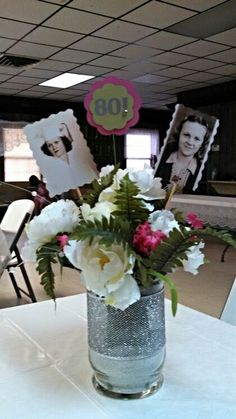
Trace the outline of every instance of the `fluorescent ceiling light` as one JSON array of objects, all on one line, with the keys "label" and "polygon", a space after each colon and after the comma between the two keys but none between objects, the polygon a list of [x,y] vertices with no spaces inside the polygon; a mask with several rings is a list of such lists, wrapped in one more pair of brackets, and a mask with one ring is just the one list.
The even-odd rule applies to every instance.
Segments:
[{"label": "fluorescent ceiling light", "polygon": [[95,76],[84,75],[71,73],[63,73],[63,74],[48,80],[39,84],[39,85],[44,86],[54,87],[63,88],[67,88],[77,84],[81,83],[90,79],[94,78]]}]

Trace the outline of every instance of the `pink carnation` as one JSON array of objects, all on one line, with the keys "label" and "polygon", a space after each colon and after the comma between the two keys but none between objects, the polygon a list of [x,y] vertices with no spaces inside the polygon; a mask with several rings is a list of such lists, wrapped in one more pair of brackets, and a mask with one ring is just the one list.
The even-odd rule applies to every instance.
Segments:
[{"label": "pink carnation", "polygon": [[190,212],[190,213],[187,214],[186,219],[189,224],[194,228],[199,229],[203,228],[204,223],[203,222],[195,213]]},{"label": "pink carnation", "polygon": [[63,235],[59,235],[56,237],[59,243],[61,250],[63,250],[65,245],[68,243],[69,237],[67,234],[61,234]]},{"label": "pink carnation", "polygon": [[161,231],[160,230],[154,231],[151,230],[151,226],[147,221],[137,227],[135,233],[133,237],[133,243],[136,249],[141,253],[147,255],[152,251],[154,251],[164,238],[168,237]]}]

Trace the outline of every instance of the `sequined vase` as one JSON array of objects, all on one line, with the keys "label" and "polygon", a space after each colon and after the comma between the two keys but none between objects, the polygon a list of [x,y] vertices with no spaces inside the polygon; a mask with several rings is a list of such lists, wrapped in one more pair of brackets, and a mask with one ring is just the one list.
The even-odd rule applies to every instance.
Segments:
[{"label": "sequined vase", "polygon": [[142,398],[151,395],[161,387],[163,380],[162,370],[165,358],[165,330],[164,307],[164,293],[163,284],[159,283],[152,288],[143,292],[140,300],[130,306],[124,311],[105,305],[103,300],[92,293],[87,292],[89,360],[94,372],[93,379],[93,384],[97,391],[107,396],[115,398],[129,399]]}]

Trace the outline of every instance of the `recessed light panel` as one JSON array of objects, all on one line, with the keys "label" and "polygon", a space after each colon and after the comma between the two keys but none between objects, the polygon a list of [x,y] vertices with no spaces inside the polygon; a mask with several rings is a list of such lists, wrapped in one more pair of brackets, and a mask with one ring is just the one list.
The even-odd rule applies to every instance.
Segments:
[{"label": "recessed light panel", "polygon": [[77,74],[71,73],[64,73],[59,76],[53,78],[39,84],[39,85],[44,86],[54,87],[63,88],[67,88],[86,81],[95,77],[96,76],[84,75]]}]

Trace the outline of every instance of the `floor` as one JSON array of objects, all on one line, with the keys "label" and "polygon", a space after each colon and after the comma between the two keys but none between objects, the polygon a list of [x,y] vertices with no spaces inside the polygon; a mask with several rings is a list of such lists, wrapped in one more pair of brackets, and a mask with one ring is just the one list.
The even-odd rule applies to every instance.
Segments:
[{"label": "floor", "polygon": [[[180,269],[175,273],[170,275],[176,284],[180,303],[209,315],[219,318],[229,291],[236,275],[236,251],[231,248],[227,251],[225,258],[225,263],[220,261],[222,252],[224,248],[224,244],[212,240],[207,242],[205,249],[205,254],[209,262],[200,267],[199,274],[195,276],[184,272]],[[62,277],[59,269],[57,269],[56,296],[60,297],[77,294],[85,291],[85,290],[79,279],[79,272],[66,268],[64,268]],[[30,303],[28,297],[22,297],[22,299],[17,299],[6,270],[0,279],[0,308],[8,307]],[[37,301],[42,301],[48,299],[40,283],[40,279],[36,271],[34,263],[27,263],[26,268],[36,295]],[[21,282],[21,274],[17,271],[16,275]],[[169,297],[168,290],[166,290],[166,297]]]}]

